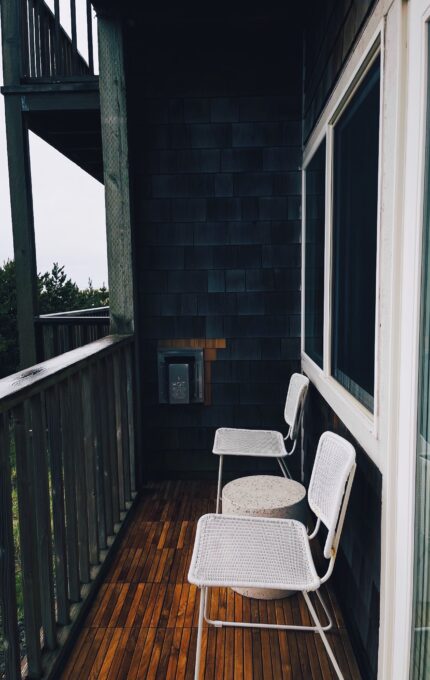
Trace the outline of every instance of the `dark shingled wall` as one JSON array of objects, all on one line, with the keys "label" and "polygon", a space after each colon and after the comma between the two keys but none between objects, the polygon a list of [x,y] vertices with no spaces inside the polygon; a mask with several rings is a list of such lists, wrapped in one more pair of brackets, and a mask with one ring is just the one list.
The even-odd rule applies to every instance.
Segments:
[{"label": "dark shingled wall", "polygon": [[333,431],[346,438],[355,446],[357,455],[357,468],[333,578],[346,623],[353,642],[354,649],[363,677],[367,680],[376,679],[378,659],[380,591],[381,537],[381,511],[382,477],[381,473],[314,387],[310,386],[305,409],[304,420],[305,484],[308,484],[320,435],[327,430]]},{"label": "dark shingled wall", "polygon": [[304,92],[304,141],[308,138],[333,88],[343,66],[376,0],[326,0],[322,2],[310,3],[311,11],[307,12],[305,27],[305,65]]},{"label": "dark shingled wall", "polygon": [[[300,326],[301,82],[301,31],[294,25],[259,16],[259,20],[194,21],[160,27],[155,22],[140,31],[129,27],[126,38],[128,50],[128,100],[132,162],[143,404],[145,458],[151,474],[200,476],[218,464],[211,453],[215,427],[226,426],[285,428],[281,414],[291,373],[300,369]],[[157,405],[156,349],[161,340],[215,338],[226,339],[226,348],[217,350],[217,359],[211,363],[211,405],[175,406]]]}]

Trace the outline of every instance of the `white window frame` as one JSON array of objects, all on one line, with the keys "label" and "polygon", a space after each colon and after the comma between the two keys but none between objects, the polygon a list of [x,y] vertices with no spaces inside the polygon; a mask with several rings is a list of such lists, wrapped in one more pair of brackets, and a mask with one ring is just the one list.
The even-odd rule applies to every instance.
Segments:
[{"label": "white window frame", "polygon": [[[377,457],[379,398],[379,365],[378,361],[379,349],[379,270],[381,191],[381,142],[383,135],[383,94],[384,70],[383,63],[384,27],[382,22],[378,27],[367,47],[355,67],[348,75],[347,80],[331,99],[325,110],[321,119],[304,150],[302,172],[302,315],[301,350],[302,368],[331,407],[361,444],[373,457]],[[339,383],[331,374],[332,304],[332,270],[333,216],[333,165],[334,131],[336,124],[362,83],[364,78],[379,55],[380,59],[380,105],[377,230],[375,337],[374,409],[373,414]],[[306,169],[325,137],[326,143],[325,212],[324,294],[323,359],[322,369],[305,353],[305,287],[306,235]]]}]

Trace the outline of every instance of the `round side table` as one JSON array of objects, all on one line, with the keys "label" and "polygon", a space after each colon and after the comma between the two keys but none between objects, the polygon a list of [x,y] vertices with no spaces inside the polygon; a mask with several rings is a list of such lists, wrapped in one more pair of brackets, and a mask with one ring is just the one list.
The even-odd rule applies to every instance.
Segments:
[{"label": "round side table", "polygon": [[[296,481],[277,476],[260,475],[241,478],[231,481],[223,487],[222,496],[222,514],[285,518],[296,519],[306,524],[307,514],[306,491],[305,487]],[[293,595],[291,591],[268,589],[254,589],[232,588],[243,596],[259,599],[277,599]]]}]

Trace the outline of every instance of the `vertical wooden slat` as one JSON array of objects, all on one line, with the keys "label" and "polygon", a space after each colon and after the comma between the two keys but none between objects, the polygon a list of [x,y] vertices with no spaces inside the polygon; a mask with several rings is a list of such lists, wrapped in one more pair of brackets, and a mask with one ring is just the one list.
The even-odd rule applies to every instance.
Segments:
[{"label": "vertical wooden slat", "polygon": [[94,73],[94,68],[93,37],[92,14],[92,8],[90,0],[86,0],[87,31],[88,55],[88,60],[89,72],[92,76]]},{"label": "vertical wooden slat", "polygon": [[39,77],[42,75],[40,55],[41,55],[40,42],[40,0],[33,0],[34,6],[34,24],[35,46],[35,70],[34,77]]},{"label": "vertical wooden slat", "polygon": [[104,487],[103,441],[102,430],[102,422],[100,396],[98,378],[98,367],[95,363],[91,368],[91,397],[92,419],[94,424],[93,435],[93,444],[95,459],[96,487],[97,510],[99,549],[104,549],[107,545],[106,520],[106,511]]},{"label": "vertical wooden slat", "polygon": [[38,549],[40,588],[42,623],[44,632],[45,646],[50,650],[55,649],[57,643],[55,626],[52,547],[50,500],[47,453],[46,430],[44,412],[44,404],[42,404],[42,394],[36,394],[30,401],[32,436],[32,457],[34,481],[34,497],[35,505],[33,509],[36,515],[37,543]]},{"label": "vertical wooden slat", "polygon": [[22,62],[22,74],[25,78],[29,76],[29,42],[28,19],[28,0],[21,0],[21,40]]},{"label": "vertical wooden slat", "polygon": [[131,345],[125,349],[126,373],[126,381],[128,421],[129,437],[130,478],[131,491],[136,492],[136,472],[135,449],[134,411],[133,392],[133,346]]},{"label": "vertical wooden slat", "polygon": [[44,0],[39,5],[41,25],[41,53],[42,73],[43,77],[50,77],[49,64],[49,50],[48,27],[48,19],[46,10]]},{"label": "vertical wooden slat", "polygon": [[54,49],[55,69],[55,73],[57,76],[62,74],[62,62],[60,44],[60,5],[59,0],[54,0]]},{"label": "vertical wooden slat", "polygon": [[101,461],[103,476],[104,489],[105,511],[106,532],[108,536],[113,534],[114,521],[113,516],[112,486],[111,460],[110,455],[108,413],[108,387],[106,373],[105,360],[99,359],[97,369],[98,373],[97,380],[98,393],[97,398],[99,402],[100,412],[101,436]]},{"label": "vertical wooden slat", "polygon": [[112,499],[112,511],[114,524],[120,521],[119,491],[118,470],[118,457],[116,429],[115,391],[113,364],[112,355],[105,358],[107,386],[107,395],[108,417],[107,423],[108,427],[108,454],[110,455]]},{"label": "vertical wooden slat", "polygon": [[99,551],[97,509],[96,468],[93,432],[95,428],[94,413],[91,403],[91,392],[90,369],[86,369],[82,375],[82,391],[83,413],[83,437],[85,464],[85,469],[87,496],[88,530],[89,558],[92,565],[97,565],[99,562]]},{"label": "vertical wooden slat", "polygon": [[11,473],[10,456],[9,423],[8,415],[0,414],[0,607],[2,631],[4,642],[4,656],[6,677],[12,680],[17,680],[21,678],[20,667],[20,658],[19,639],[17,619],[17,608],[15,578],[15,557],[13,531]]},{"label": "vertical wooden slat", "polygon": [[90,582],[88,537],[88,524],[87,501],[84,449],[83,424],[83,411],[81,381],[80,372],[70,378],[70,386],[72,391],[74,431],[74,448],[76,467],[77,472],[76,479],[76,498],[78,537],[79,555],[79,566],[81,582],[86,583]]},{"label": "vertical wooden slat", "polygon": [[123,426],[122,411],[121,368],[120,356],[119,352],[115,352],[113,358],[114,386],[115,425],[116,423],[116,437],[117,463],[116,467],[118,471],[118,487],[119,507],[121,511],[125,511],[125,466],[124,461],[125,453],[124,449],[125,441],[124,442],[125,434]]},{"label": "vertical wooden slat", "polygon": [[76,475],[81,473],[76,467],[76,461],[74,447],[74,437],[73,406],[68,381],[64,381],[60,386],[60,396],[62,427],[62,445],[64,460],[64,490],[66,514],[66,534],[69,599],[75,602],[81,601],[81,594],[79,570],[78,534],[76,508]]},{"label": "vertical wooden slat", "polygon": [[67,566],[64,498],[61,429],[61,418],[58,388],[54,387],[47,391],[45,396],[46,404],[48,441],[51,475],[53,523],[53,544],[54,554],[57,613],[57,620],[60,625],[67,625],[69,621],[69,607],[67,587]]},{"label": "vertical wooden slat", "polygon": [[77,41],[77,35],[76,12],[76,0],[70,0],[70,12],[71,20],[72,54],[72,66],[73,72],[78,66]]},{"label": "vertical wooden slat", "polygon": [[30,677],[39,677],[42,673],[40,639],[41,619],[41,607],[39,589],[39,575],[37,549],[36,519],[34,511],[34,491],[28,438],[28,429],[26,425],[24,404],[22,403],[13,410],[16,463],[19,516],[19,523],[21,558],[22,577],[27,658]]},{"label": "vertical wooden slat", "polygon": [[29,33],[29,75],[33,78],[36,74],[35,47],[35,22],[34,17],[35,11],[34,0],[28,0],[28,11]]},{"label": "vertical wooden slat", "polygon": [[130,453],[129,430],[128,418],[129,416],[127,404],[127,384],[126,361],[126,350],[121,350],[119,355],[120,371],[120,395],[121,415],[123,439],[123,455],[124,477],[124,493],[126,502],[131,502],[131,485],[130,462]]}]

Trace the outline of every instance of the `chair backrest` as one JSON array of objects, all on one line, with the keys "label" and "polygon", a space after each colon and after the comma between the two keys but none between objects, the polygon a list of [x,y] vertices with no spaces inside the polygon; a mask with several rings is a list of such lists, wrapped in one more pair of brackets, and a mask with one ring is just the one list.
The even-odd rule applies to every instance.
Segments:
[{"label": "chair backrest", "polygon": [[284,412],[284,417],[286,422],[289,427],[289,438],[294,441],[297,437],[304,405],[309,384],[309,379],[305,376],[295,372],[291,377],[287,394]]},{"label": "chair backrest", "polygon": [[311,509],[329,531],[324,548],[324,556],[328,559],[336,554],[342,528],[345,513],[356,465],[355,461],[356,455],[354,447],[348,441],[332,432],[324,432],[320,437],[308,491],[308,501]]}]

